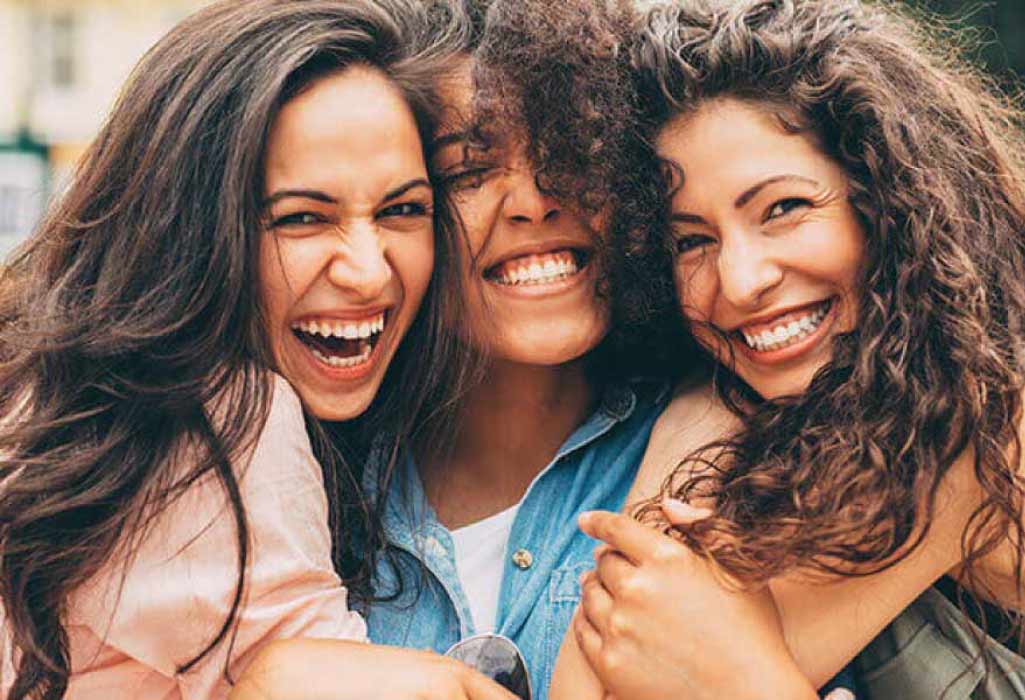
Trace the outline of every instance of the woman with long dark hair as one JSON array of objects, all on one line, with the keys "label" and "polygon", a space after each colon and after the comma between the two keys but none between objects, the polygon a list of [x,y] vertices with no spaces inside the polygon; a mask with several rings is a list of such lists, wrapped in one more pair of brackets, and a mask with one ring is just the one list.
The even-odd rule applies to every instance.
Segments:
[{"label": "woman with long dark hair", "polygon": [[[619,195],[633,163],[629,66],[622,45],[635,17],[632,3],[569,0],[555,4],[533,0],[456,0],[448,6],[468,20],[458,69],[439,86],[444,106],[431,163],[459,221],[463,315],[455,330],[479,363],[475,379],[456,403],[450,443],[441,450],[414,439],[410,459],[399,465],[391,488],[383,493],[372,485],[384,463],[372,460],[364,473],[369,497],[383,500],[386,541],[378,550],[375,599],[366,616],[372,642],[442,651],[476,633],[498,633],[512,639],[522,649],[536,697],[543,700],[560,643],[579,597],[578,575],[590,566],[591,542],[576,529],[576,515],[587,508],[620,508],[632,483],[654,419],[664,405],[665,389],[656,381],[631,381],[649,368],[607,333],[618,314],[610,292],[613,269],[607,225],[609,212],[628,205]],[[339,644],[279,644],[261,660],[261,668],[312,669],[341,683]],[[283,670],[267,688],[287,690],[290,685]],[[641,228],[655,212],[646,212],[634,223]]]},{"label": "woman with long dark hair", "polygon": [[[180,23],[142,59],[63,197],[4,270],[0,378],[0,583],[6,632],[2,678],[7,700],[133,697],[204,700],[226,696],[232,680],[270,640],[299,636],[357,640],[353,647],[365,652],[365,624],[347,605],[368,598],[370,565],[356,549],[381,538],[378,516],[360,495],[360,469],[370,441],[385,432],[383,484],[413,430],[427,441],[444,414],[446,392],[459,382],[445,309],[459,279],[439,284],[459,256],[428,177],[428,144],[437,112],[432,86],[451,59],[450,36],[434,30],[427,6],[403,0],[232,0],[215,4]],[[396,659],[386,654],[363,658],[363,681],[403,678],[400,668],[423,687],[449,667],[411,652],[376,676],[370,661]],[[505,697],[489,685],[473,697]]]},{"label": "woman with long dark hair", "polygon": [[[668,250],[664,271],[675,278],[681,312],[698,343],[716,363],[714,390],[683,388],[675,402],[727,416],[700,435],[666,441],[672,420],[654,430],[662,450],[645,479],[657,484],[681,455],[689,454],[661,490],[690,504],[671,506],[687,547],[612,514],[584,518],[584,528],[610,542],[588,584],[576,639],[605,686],[619,698],[664,696],[677,687],[696,697],[814,697],[806,675],[819,684],[888,625],[858,660],[867,697],[1023,697],[1025,662],[1021,656],[1023,479],[1020,443],[1025,342],[1025,171],[1021,158],[1023,111],[962,62],[923,24],[887,8],[853,1],[749,0],[738,3],[672,3],[649,14],[635,51],[653,142],[664,167],[668,232],[650,239],[651,251]],[[747,596],[718,586],[717,574],[742,587],[768,587],[775,597]]]}]

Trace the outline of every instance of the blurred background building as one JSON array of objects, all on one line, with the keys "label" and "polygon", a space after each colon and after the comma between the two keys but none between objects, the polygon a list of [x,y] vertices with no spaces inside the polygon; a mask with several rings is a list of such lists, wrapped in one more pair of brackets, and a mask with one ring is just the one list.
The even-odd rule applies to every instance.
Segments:
[{"label": "blurred background building", "polygon": [[[0,0],[0,259],[33,228],[49,198],[62,187],[84,149],[96,133],[124,80],[143,53],[177,21],[211,0]],[[978,59],[1009,85],[1025,74],[1025,0],[989,0],[981,4],[959,0],[905,0],[923,9],[950,17],[958,23],[976,28],[984,44]]]},{"label": "blurred background building", "polygon": [[87,144],[97,132],[120,87],[141,55],[176,22],[210,0],[0,0],[0,258],[32,229],[52,193],[60,188]]}]

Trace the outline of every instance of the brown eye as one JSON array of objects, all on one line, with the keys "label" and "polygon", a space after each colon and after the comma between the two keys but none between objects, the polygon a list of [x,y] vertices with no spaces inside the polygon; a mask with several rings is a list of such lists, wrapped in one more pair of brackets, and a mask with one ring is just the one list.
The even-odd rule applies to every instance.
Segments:
[{"label": "brown eye", "polygon": [[378,218],[395,217],[417,217],[424,216],[430,213],[429,209],[425,204],[418,202],[404,202],[388,206],[378,213]]},{"label": "brown eye", "polygon": [[310,212],[296,212],[280,217],[272,221],[272,227],[303,226],[318,224],[324,222],[324,218],[318,214]]},{"label": "brown eye", "polygon": [[766,216],[766,220],[776,219],[793,211],[810,205],[809,200],[798,198],[789,198],[778,201],[771,206]]},{"label": "brown eye", "polygon": [[675,248],[678,255],[684,255],[692,251],[697,250],[715,241],[712,237],[701,234],[689,234],[676,237]]}]

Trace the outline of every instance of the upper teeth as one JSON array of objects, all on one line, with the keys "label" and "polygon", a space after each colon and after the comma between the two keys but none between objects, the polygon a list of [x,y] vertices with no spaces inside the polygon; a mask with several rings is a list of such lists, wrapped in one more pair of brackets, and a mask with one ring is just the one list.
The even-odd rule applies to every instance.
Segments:
[{"label": "upper teeth", "polygon": [[576,273],[578,268],[575,258],[569,251],[558,251],[560,252],[538,255],[532,255],[506,262],[499,267],[495,274],[497,281],[505,285],[539,284],[548,283],[562,279]]},{"label": "upper teeth", "polygon": [[383,331],[385,323],[385,313],[380,311],[375,317],[359,320],[345,320],[325,318],[315,319],[304,319],[293,323],[292,328],[309,334],[347,339],[365,339],[375,334]]},{"label": "upper teeth", "polygon": [[759,333],[753,333],[743,330],[741,332],[747,344],[758,351],[776,350],[802,340],[816,330],[829,311],[829,303],[821,305],[814,311],[785,323]]}]

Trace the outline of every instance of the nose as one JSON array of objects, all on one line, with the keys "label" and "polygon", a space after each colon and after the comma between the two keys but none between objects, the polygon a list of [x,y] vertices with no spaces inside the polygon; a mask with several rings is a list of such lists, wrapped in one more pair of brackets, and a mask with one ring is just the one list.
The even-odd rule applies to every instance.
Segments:
[{"label": "nose", "polygon": [[532,169],[524,167],[515,171],[509,175],[509,186],[503,204],[505,216],[513,222],[536,224],[553,220],[559,216],[561,209],[559,202],[553,197],[543,192],[538,184],[536,176]]},{"label": "nose", "polygon": [[386,254],[386,247],[383,239],[371,223],[361,223],[349,227],[337,236],[331,260],[328,267],[327,275],[332,284],[351,292],[356,302],[369,303],[379,298],[391,281],[393,274],[392,268]]},{"label": "nose", "polygon": [[720,292],[725,299],[737,308],[750,309],[759,306],[764,300],[765,294],[780,284],[783,278],[783,268],[771,249],[771,242],[743,233],[728,234],[724,232],[717,263],[720,286]]}]

